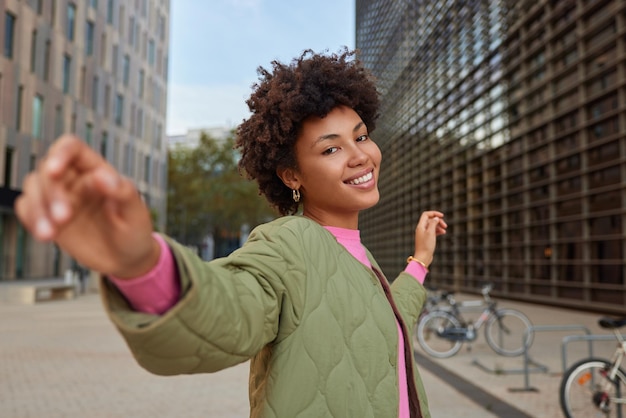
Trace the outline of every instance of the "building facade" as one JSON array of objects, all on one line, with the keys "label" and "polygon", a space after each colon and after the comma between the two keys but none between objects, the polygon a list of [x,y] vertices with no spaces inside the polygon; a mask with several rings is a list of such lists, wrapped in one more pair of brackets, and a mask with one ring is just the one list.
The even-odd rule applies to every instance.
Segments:
[{"label": "building facade", "polygon": [[215,140],[219,144],[224,143],[226,139],[233,135],[233,131],[237,127],[217,126],[210,127],[190,129],[189,128],[185,134],[173,135],[168,135],[167,138],[168,149],[174,149],[178,147],[191,148],[195,148],[199,145],[202,134],[204,134]]},{"label": "building facade", "polygon": [[152,209],[158,227],[164,228],[166,213],[167,147],[165,131],[169,37],[169,0],[2,0],[0,4],[0,39],[3,49],[0,59],[0,280],[57,277],[72,263],[55,245],[38,243],[21,227],[14,214],[13,205],[26,175],[33,169],[55,139],[64,133],[74,133],[99,152],[123,174],[133,179],[145,200]]},{"label": "building facade", "polygon": [[429,278],[430,284],[462,291],[476,291],[483,282],[493,282],[495,296],[609,312],[626,313],[626,137],[626,2],[619,0],[356,0],[356,45],[366,66],[377,76],[383,99],[382,113],[373,136],[383,151],[379,204],[362,215],[363,238],[387,272],[400,271],[413,248],[413,230],[421,212],[430,208],[444,211],[449,227],[448,235],[441,238]]}]

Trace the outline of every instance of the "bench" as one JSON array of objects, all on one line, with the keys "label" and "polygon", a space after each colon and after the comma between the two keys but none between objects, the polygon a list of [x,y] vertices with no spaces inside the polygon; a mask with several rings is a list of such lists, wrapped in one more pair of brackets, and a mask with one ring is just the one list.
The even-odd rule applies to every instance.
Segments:
[{"label": "bench", "polygon": [[36,283],[17,283],[3,284],[0,288],[0,301],[28,304],[32,304],[44,301],[57,300],[66,300],[75,298],[77,295],[77,290],[75,284],[71,284],[56,282],[52,283],[38,282]]}]

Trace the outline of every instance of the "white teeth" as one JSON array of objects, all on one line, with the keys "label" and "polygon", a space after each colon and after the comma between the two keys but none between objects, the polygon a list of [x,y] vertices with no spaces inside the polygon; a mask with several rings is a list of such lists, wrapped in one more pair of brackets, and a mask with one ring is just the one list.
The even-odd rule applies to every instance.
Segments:
[{"label": "white teeth", "polygon": [[357,185],[368,181],[372,179],[373,177],[373,173],[371,172],[363,176],[347,182],[349,184]]}]

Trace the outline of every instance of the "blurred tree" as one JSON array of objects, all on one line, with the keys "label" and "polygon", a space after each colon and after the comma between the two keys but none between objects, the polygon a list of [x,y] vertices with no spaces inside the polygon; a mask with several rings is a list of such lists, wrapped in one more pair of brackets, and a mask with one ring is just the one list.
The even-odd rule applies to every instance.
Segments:
[{"label": "blurred tree", "polygon": [[252,227],[275,217],[276,213],[271,208],[265,199],[259,195],[256,183],[246,179],[237,171],[238,153],[233,149],[234,131],[226,140],[221,143],[202,132],[198,148],[177,147],[168,153],[168,207],[167,230],[169,234],[183,244],[199,246],[207,235],[213,234],[218,255],[224,255],[220,248],[229,247],[232,251],[232,242],[239,238],[241,228],[244,224]]}]

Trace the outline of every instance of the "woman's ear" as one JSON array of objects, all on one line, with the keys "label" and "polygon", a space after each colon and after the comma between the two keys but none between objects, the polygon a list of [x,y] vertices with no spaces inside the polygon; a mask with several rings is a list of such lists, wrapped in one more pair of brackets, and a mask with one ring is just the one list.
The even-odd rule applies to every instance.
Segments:
[{"label": "woman's ear", "polygon": [[291,189],[300,189],[300,182],[296,173],[293,168],[278,168],[276,171],[277,176],[281,179],[286,186]]}]

